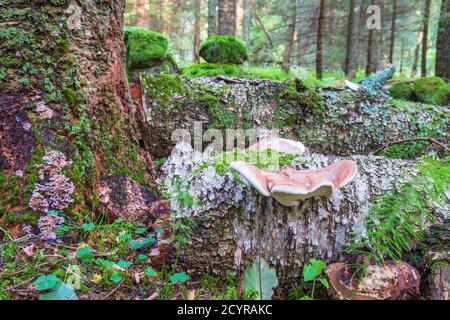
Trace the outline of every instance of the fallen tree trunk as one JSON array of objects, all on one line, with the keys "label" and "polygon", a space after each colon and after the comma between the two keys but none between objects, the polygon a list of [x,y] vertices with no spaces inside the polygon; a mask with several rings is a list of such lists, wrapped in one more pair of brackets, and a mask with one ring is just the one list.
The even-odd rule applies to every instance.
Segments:
[{"label": "fallen tree trunk", "polygon": [[[210,159],[203,159],[201,154],[193,151],[189,144],[180,142],[164,166],[165,181],[174,217],[190,216],[199,226],[180,251],[182,263],[194,274],[209,273],[223,275],[230,269],[237,274],[252,262],[258,254],[276,267],[281,286],[291,284],[300,277],[302,265],[311,257],[319,258],[328,262],[335,261],[341,257],[343,248],[364,236],[366,231],[363,223],[375,198],[402,184],[408,179],[408,175],[416,172],[413,161],[396,160],[373,156],[353,156],[349,158],[358,164],[358,171],[353,181],[341,189],[335,190],[331,198],[310,198],[293,207],[282,206],[275,200],[261,196],[254,188],[238,182],[235,175],[229,170],[222,175],[218,173],[217,163]],[[302,168],[321,168],[339,159],[335,157],[316,154],[297,157]]]},{"label": "fallen tree trunk", "polygon": [[441,142],[447,143],[450,135],[450,112],[449,108],[395,100],[386,95],[382,89],[383,84],[393,75],[393,67],[388,67],[375,75],[362,81],[359,90],[311,87],[300,81],[294,80],[281,83],[264,80],[234,79],[219,77],[189,80],[171,76],[155,77],[143,75],[142,84],[147,125],[144,138],[155,157],[167,157],[175,143],[171,138],[174,131],[178,129],[189,129],[193,135],[194,122],[199,121],[203,122],[203,132],[209,128],[216,128],[224,131],[228,128],[251,128],[255,126],[279,129],[281,136],[301,141],[308,145],[313,152],[340,155],[367,154],[392,141],[421,137],[439,138]]}]

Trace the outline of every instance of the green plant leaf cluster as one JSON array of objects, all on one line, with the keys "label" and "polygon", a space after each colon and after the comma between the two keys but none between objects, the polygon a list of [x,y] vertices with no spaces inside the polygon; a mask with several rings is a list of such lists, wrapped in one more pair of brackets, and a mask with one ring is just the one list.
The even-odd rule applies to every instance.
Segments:
[{"label": "green plant leaf cluster", "polygon": [[251,267],[247,267],[244,272],[244,291],[252,290],[258,293],[257,299],[262,300],[270,300],[274,292],[273,289],[278,286],[278,280],[275,269],[271,268],[263,258],[257,257]]}]

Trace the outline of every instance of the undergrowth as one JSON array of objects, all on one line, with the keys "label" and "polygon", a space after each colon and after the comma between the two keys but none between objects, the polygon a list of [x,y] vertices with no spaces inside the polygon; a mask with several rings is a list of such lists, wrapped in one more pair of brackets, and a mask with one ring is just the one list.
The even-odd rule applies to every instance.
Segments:
[{"label": "undergrowth", "polygon": [[346,251],[351,254],[362,254],[368,257],[367,262],[381,263],[386,259],[401,260],[406,252],[410,251],[416,242],[424,240],[424,231],[427,221],[434,221],[436,217],[434,206],[445,204],[445,190],[449,188],[450,180],[450,156],[442,160],[436,158],[426,157],[417,166],[419,175],[413,175],[410,180],[398,188],[382,196],[375,201],[369,212],[365,225],[367,229],[367,235],[363,240],[349,247]]}]

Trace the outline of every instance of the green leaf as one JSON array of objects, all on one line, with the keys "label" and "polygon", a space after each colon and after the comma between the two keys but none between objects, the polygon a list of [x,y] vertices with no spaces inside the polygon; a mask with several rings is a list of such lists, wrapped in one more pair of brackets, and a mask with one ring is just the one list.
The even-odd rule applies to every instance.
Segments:
[{"label": "green leaf", "polygon": [[110,269],[113,268],[113,267],[115,263],[112,261],[107,260],[103,259],[100,259],[100,258],[96,260],[97,264],[98,264],[106,269]]},{"label": "green leaf", "polygon": [[135,259],[135,263],[143,263],[147,261],[148,260],[148,256],[144,254],[139,254]]},{"label": "green leaf", "polygon": [[48,215],[57,216],[58,215],[58,211],[54,210],[51,210],[47,212]]},{"label": "green leaf", "polygon": [[82,260],[89,260],[94,258],[93,252],[95,252],[95,250],[89,246],[79,247],[76,253],[76,258]]},{"label": "green leaf", "polygon": [[143,227],[145,228],[139,228],[136,230],[135,231],[136,234],[144,234],[147,230],[147,228]]},{"label": "green leaf", "polygon": [[156,241],[153,235],[149,237],[144,239],[132,240],[130,243],[131,248],[135,250],[136,250],[147,247],[148,246],[152,244]]},{"label": "green leaf", "polygon": [[175,273],[169,277],[170,281],[174,284],[179,283],[183,283],[189,279],[189,274],[188,276],[185,272],[181,272],[179,273]]},{"label": "green leaf", "polygon": [[70,228],[69,227],[65,225],[62,225],[56,229],[56,235],[60,237],[64,235],[65,233],[66,232],[70,230]]},{"label": "green leaf", "polygon": [[299,299],[302,300],[314,300],[309,296],[306,295],[301,298]]},{"label": "green leaf", "polygon": [[120,242],[121,241],[130,241],[132,239],[131,234],[127,233],[123,233],[125,234],[120,234],[118,238]]},{"label": "green leaf", "polygon": [[119,224],[123,222],[124,220],[122,218],[118,218],[115,220],[116,221],[114,222]]},{"label": "green leaf", "polygon": [[84,231],[89,232],[95,229],[95,224],[91,223],[86,223],[81,226]]},{"label": "green leaf", "polygon": [[117,264],[120,268],[125,269],[133,265],[133,263],[132,262],[128,262],[124,260],[120,260]]},{"label": "green leaf", "polygon": [[52,274],[47,275],[38,277],[33,283],[33,286],[35,286],[37,290],[41,291],[55,288],[61,281],[59,278]]},{"label": "green leaf", "polygon": [[64,283],[60,283],[54,290],[46,294],[41,295],[39,296],[39,300],[78,300],[78,298],[73,287],[69,285]]},{"label": "green leaf", "polygon": [[150,267],[146,269],[145,274],[148,276],[155,276],[158,274],[151,268],[153,267]]},{"label": "green leaf", "polygon": [[321,273],[326,266],[325,262],[321,261],[323,260],[310,259],[308,263],[304,265],[303,269],[303,273],[304,281],[308,282],[313,280],[317,278]]},{"label": "green leaf", "polygon": [[322,278],[319,279],[319,280],[322,285],[327,289],[329,288],[329,284],[327,280],[328,279]]},{"label": "green leaf", "polygon": [[118,271],[114,272],[114,274],[112,274],[111,279],[114,283],[118,283],[122,281],[123,279],[122,273],[119,269]]},{"label": "green leaf", "polygon": [[276,288],[278,285],[278,281],[275,269],[270,268],[263,258],[257,257],[252,266],[245,269],[244,274],[244,291],[247,292],[247,290],[253,290],[258,293],[257,299],[262,300],[270,300],[273,294],[273,288]]}]

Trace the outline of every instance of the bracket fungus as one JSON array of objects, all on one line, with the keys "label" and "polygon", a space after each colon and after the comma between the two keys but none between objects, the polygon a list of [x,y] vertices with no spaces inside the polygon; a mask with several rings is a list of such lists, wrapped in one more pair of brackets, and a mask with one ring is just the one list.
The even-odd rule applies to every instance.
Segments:
[{"label": "bracket fungus", "polygon": [[353,91],[359,91],[360,89],[360,85],[357,84],[349,81],[348,80],[344,80],[344,83],[346,86],[347,87]]},{"label": "bracket fungus", "polygon": [[302,142],[282,138],[274,137],[269,137],[258,140],[258,142],[250,146],[245,150],[250,151],[254,151],[261,152],[270,149],[285,153],[303,155],[306,151],[307,153],[307,149]]},{"label": "bracket fungus", "polygon": [[350,160],[342,160],[321,169],[305,170],[297,170],[291,167],[283,169],[278,173],[272,173],[266,172],[248,163],[241,161],[236,161],[231,164],[231,168],[237,171],[254,187],[262,194],[267,197],[272,196],[284,206],[291,206],[295,205],[297,201],[317,196],[330,196],[335,189],[343,187],[353,179],[357,171],[357,166],[355,162]]},{"label": "bracket fungus", "polygon": [[420,276],[417,270],[413,267],[405,262],[399,262],[387,261],[385,265],[368,265],[365,275],[358,284],[358,279],[354,277],[352,269],[344,263],[335,263],[327,266],[326,273],[330,281],[330,292],[333,298],[343,300],[405,300],[419,294]]}]

